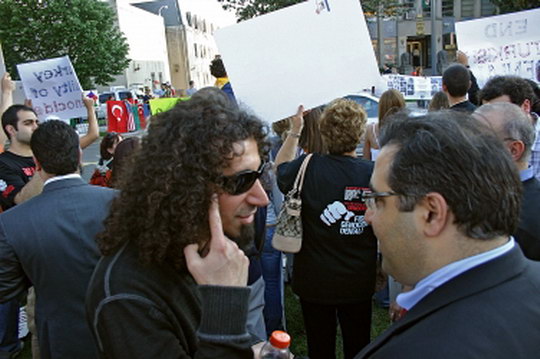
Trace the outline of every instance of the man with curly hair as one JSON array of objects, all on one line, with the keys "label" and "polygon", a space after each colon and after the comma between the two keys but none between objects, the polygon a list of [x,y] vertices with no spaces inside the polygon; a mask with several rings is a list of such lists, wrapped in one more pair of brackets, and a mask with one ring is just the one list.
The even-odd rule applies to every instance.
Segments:
[{"label": "man with curly hair", "polygon": [[101,356],[107,358],[207,358],[252,357],[251,339],[245,328],[250,290],[246,287],[248,260],[241,249],[252,240],[254,215],[258,207],[267,205],[268,199],[258,179],[263,172],[267,148],[265,127],[257,118],[211,97],[194,97],[155,118],[139,152],[133,157],[132,166],[125,171],[118,184],[121,193],[113,203],[103,232],[98,238],[98,244],[104,256],[96,268],[87,294],[87,319],[91,325]]}]

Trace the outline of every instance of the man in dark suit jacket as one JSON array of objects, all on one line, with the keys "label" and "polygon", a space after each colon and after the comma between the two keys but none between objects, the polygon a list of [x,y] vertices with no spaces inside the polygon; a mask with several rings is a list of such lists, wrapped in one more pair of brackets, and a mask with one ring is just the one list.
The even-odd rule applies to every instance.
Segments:
[{"label": "man in dark suit jacket", "polygon": [[21,296],[29,286],[33,285],[36,292],[36,321],[42,358],[97,358],[97,351],[89,328],[86,323],[84,305],[86,290],[93,270],[100,256],[95,240],[95,235],[103,229],[102,224],[115,191],[86,184],[78,173],[81,155],[78,135],[67,125],[60,121],[53,120],[43,124],[32,134],[31,145],[36,165],[36,171],[45,182],[42,194],[1,214],[0,219],[0,303]]},{"label": "man in dark suit jacket", "polygon": [[540,261],[540,183],[534,176],[533,169],[528,165],[535,137],[535,130],[531,120],[521,108],[514,104],[506,102],[497,102],[483,105],[476,110],[474,117],[487,123],[495,132],[510,154],[520,173],[520,177],[523,185],[523,197],[518,228],[513,234],[520,246],[526,257],[533,260]]},{"label": "man in dark suit jacket", "polygon": [[356,358],[534,358],[540,351],[540,264],[526,259],[510,235],[517,226],[521,195],[521,182],[510,155],[493,132],[482,123],[458,112],[450,111],[446,113],[430,113],[424,118],[397,119],[388,124],[380,140],[382,147],[371,180],[372,192],[363,194],[368,209],[364,219],[373,226],[383,257],[383,269],[401,283],[412,287],[411,291],[399,295],[396,302],[409,312],[359,354]]}]

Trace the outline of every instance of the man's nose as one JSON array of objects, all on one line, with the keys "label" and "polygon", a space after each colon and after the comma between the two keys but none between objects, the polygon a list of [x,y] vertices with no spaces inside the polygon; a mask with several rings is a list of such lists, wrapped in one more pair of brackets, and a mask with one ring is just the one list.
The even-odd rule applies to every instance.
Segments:
[{"label": "man's nose", "polygon": [[374,211],[368,207],[367,208],[364,217],[364,219],[367,223],[371,225],[372,223],[372,219]]},{"label": "man's nose", "polygon": [[268,197],[265,190],[264,190],[260,181],[261,180],[257,180],[249,191],[247,201],[252,205],[259,207],[263,207],[268,205],[269,201]]}]

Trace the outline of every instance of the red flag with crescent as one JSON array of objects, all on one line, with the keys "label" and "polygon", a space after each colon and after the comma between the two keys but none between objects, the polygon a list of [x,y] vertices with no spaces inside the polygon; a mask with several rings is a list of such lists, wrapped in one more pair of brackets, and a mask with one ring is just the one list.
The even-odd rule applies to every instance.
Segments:
[{"label": "red flag with crescent", "polygon": [[128,132],[128,122],[129,114],[123,101],[107,101],[107,112],[108,132],[124,133]]}]

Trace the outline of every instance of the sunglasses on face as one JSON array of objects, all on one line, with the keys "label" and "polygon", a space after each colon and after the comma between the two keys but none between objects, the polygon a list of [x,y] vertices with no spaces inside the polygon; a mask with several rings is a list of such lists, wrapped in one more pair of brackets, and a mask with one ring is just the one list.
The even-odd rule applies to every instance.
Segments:
[{"label": "sunglasses on face", "polygon": [[267,167],[267,163],[263,162],[260,166],[257,171],[249,170],[243,171],[231,176],[221,176],[221,186],[223,190],[227,193],[231,195],[239,195],[244,193],[250,190],[255,183],[262,175]]}]

